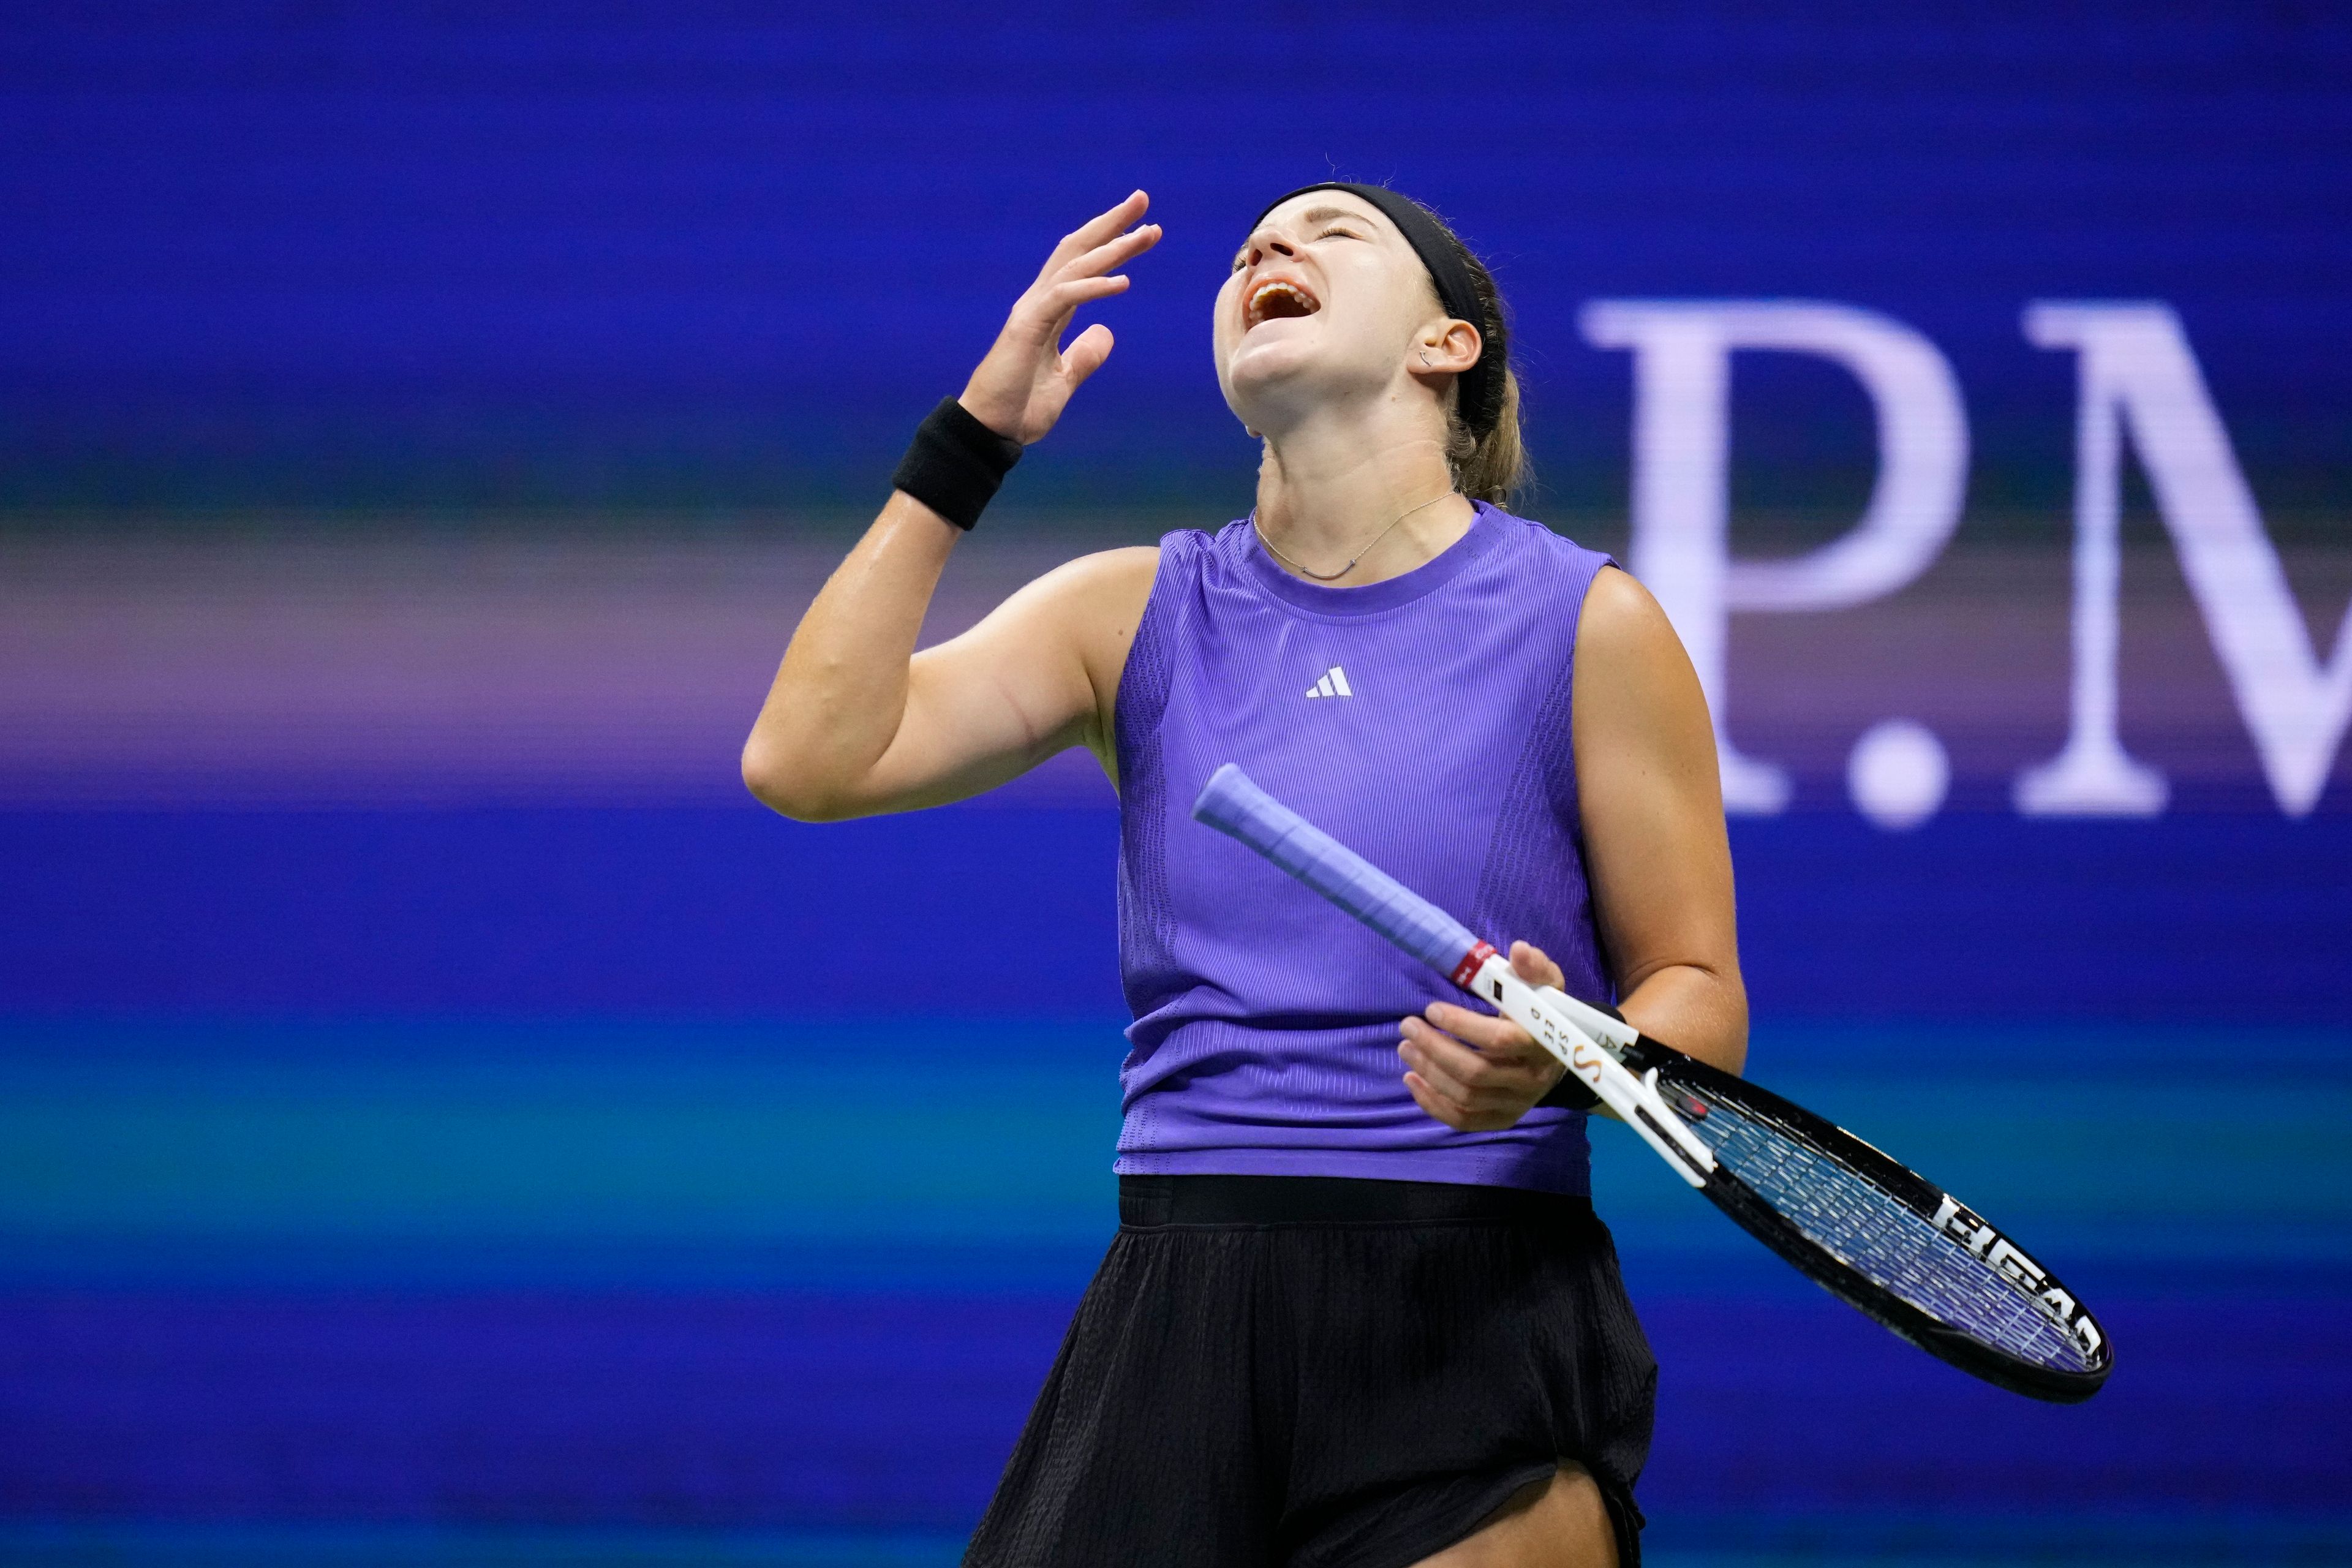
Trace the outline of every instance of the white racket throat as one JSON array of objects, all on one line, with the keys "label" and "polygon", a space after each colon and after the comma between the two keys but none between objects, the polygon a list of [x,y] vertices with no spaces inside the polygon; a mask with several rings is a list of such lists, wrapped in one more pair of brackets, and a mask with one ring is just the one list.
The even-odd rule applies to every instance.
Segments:
[{"label": "white racket throat", "polygon": [[1618,1056],[1641,1037],[1633,1026],[1557,989],[1531,986],[1516,973],[1506,958],[1490,952],[1464,989],[1496,1006],[1583,1081],[1610,1110],[1638,1134],[1693,1187],[1701,1189],[1716,1167],[1715,1156],[1657,1091],[1655,1069],[1639,1078],[1621,1063]]},{"label": "white racket throat", "polygon": [[1549,987],[1530,986],[1473,931],[1261,790],[1230,763],[1205,784],[1192,812],[1527,1031],[1696,1190],[1807,1277],[1919,1347],[1998,1386],[2055,1403],[2077,1403],[2099,1390],[2113,1366],[2112,1350],[2086,1310],[2053,1276],[1935,1184],[1814,1113],[1648,1038],[1611,1013]]}]

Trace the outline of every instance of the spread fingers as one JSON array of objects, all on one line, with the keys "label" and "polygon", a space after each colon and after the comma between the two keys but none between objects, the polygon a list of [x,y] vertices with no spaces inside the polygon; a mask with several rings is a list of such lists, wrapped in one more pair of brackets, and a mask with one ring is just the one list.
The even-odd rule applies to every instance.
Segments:
[{"label": "spread fingers", "polygon": [[1061,240],[1042,269],[1041,276],[1049,276],[1073,258],[1098,247],[1139,219],[1149,207],[1149,196],[1139,188],[1117,205],[1086,222]]}]

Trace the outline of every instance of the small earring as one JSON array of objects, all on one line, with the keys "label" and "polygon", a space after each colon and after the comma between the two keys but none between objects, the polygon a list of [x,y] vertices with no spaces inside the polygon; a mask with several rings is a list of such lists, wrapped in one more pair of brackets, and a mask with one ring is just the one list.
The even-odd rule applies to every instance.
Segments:
[{"label": "small earring", "polygon": [[1421,362],[1426,368],[1429,363],[1425,351],[1421,351],[1420,355]]}]

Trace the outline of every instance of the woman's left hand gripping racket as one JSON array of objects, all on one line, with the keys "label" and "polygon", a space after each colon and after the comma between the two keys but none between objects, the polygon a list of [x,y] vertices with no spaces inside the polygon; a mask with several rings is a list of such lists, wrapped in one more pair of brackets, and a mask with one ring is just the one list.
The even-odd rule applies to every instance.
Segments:
[{"label": "woman's left hand gripping racket", "polygon": [[1687,1182],[1781,1257],[1858,1310],[1944,1360],[2000,1386],[2047,1401],[2077,1402],[2097,1392],[2112,1367],[2111,1347],[2091,1315],[2049,1271],[1943,1190],[1822,1118],[1649,1038],[1613,1015],[1551,988],[1528,986],[1487,942],[1268,795],[1229,763],[1212,777],[1192,809],[1195,818],[1233,837],[1526,1029]]}]

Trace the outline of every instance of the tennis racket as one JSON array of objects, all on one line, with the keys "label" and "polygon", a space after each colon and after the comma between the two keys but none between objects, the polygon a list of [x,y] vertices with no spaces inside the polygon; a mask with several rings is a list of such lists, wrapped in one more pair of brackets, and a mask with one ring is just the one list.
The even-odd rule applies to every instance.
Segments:
[{"label": "tennis racket", "polygon": [[2021,1394],[2063,1404],[2085,1400],[2102,1386],[2113,1364],[2110,1344],[2091,1314],[2054,1276],[1967,1205],[1885,1154],[1806,1110],[1649,1038],[1614,1015],[1549,987],[1530,987],[1486,942],[1262,791],[1231,763],[1213,775],[1192,809],[1196,819],[1226,833],[1526,1029],[1688,1184],[1792,1266],[1894,1332],[1969,1373]]}]

